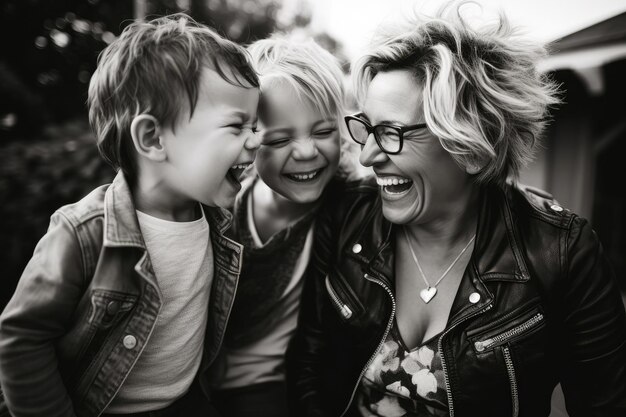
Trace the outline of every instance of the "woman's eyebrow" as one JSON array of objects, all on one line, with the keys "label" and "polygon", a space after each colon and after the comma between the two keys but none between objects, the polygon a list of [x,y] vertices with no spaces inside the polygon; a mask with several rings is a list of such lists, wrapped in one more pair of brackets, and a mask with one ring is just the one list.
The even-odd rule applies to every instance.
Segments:
[{"label": "woman's eyebrow", "polygon": [[405,123],[397,120],[387,119],[389,120],[384,120],[379,122],[379,124],[383,124],[399,126],[407,126],[411,124]]},{"label": "woman's eyebrow", "polygon": [[361,118],[369,122],[370,121],[366,114],[362,112],[358,112],[360,113],[355,114],[355,117]]}]

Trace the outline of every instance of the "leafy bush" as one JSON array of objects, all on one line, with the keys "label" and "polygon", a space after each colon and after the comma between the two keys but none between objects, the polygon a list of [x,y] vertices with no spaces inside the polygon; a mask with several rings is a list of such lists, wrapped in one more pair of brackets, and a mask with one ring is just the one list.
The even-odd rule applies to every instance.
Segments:
[{"label": "leafy bush", "polygon": [[0,309],[2,309],[12,294],[21,273],[32,254],[36,244],[46,231],[50,217],[54,211],[63,205],[77,201],[97,186],[111,181],[115,173],[99,156],[95,139],[85,120],[79,119],[57,126],[50,126],[44,129],[40,139],[15,140],[3,145],[0,151],[0,196],[2,214],[0,218],[0,263],[3,269],[0,284]]}]

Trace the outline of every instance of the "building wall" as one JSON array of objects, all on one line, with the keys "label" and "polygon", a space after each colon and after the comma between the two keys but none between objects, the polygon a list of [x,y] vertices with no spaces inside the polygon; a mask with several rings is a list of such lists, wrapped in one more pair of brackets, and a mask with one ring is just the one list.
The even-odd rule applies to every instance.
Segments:
[{"label": "building wall", "polygon": [[521,182],[547,190],[564,206],[590,220],[614,267],[618,281],[626,290],[626,184],[626,94],[626,58],[603,66],[597,71],[601,76],[601,89],[589,88],[583,77],[571,70],[556,71],[550,75],[561,84],[563,103],[552,112],[552,120],[535,161],[521,173]]}]

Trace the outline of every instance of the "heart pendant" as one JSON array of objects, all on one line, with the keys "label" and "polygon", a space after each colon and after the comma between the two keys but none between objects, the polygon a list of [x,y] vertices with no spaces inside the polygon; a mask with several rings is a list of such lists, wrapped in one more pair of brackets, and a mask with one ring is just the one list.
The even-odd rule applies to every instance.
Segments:
[{"label": "heart pendant", "polygon": [[438,290],[434,287],[429,287],[420,291],[420,296],[425,303],[429,303],[436,294]]}]

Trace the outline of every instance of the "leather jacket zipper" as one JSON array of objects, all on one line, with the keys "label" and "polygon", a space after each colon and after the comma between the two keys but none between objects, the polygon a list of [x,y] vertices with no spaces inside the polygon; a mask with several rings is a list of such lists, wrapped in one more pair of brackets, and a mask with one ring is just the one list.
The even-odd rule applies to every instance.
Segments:
[{"label": "leather jacket zipper", "polygon": [[512,417],[518,417],[519,413],[519,402],[517,382],[514,366],[511,355],[509,347],[505,346],[503,350],[507,371],[510,383],[512,402]]},{"label": "leather jacket zipper", "polygon": [[447,368],[443,351],[442,347],[442,343],[445,336],[451,331],[459,324],[466,320],[479,314],[481,314],[487,311],[494,306],[490,303],[488,306],[478,311],[463,318],[455,323],[449,328],[443,332],[438,342],[438,351],[441,361],[445,384],[448,403],[449,417],[454,417],[454,408],[452,398],[451,389],[449,381],[447,374]]},{"label": "leather jacket zipper", "polygon": [[544,317],[542,313],[538,313],[523,323],[509,330],[490,338],[474,342],[474,344],[476,351],[481,352],[489,348],[506,343],[506,342],[520,334],[523,333],[539,324],[543,321]]},{"label": "leather jacket zipper", "polygon": [[381,348],[385,341],[392,326],[393,320],[396,310],[396,302],[392,292],[383,282],[365,273],[364,278],[372,282],[376,283],[385,289],[389,295],[391,299],[392,303],[392,311],[388,321],[387,326],[380,342],[368,361],[363,368],[357,380],[348,403],[345,409],[339,416],[342,417],[347,413],[352,402],[361,380],[371,363]]},{"label": "leather jacket zipper", "polygon": [[342,315],[346,320],[351,318],[353,314],[352,310],[348,306],[347,304],[343,303],[330,283],[330,280],[328,276],[326,276],[325,281],[325,285],[328,292],[333,302],[336,306]]},{"label": "leather jacket zipper", "polygon": [[[537,313],[521,324],[511,329],[492,337],[474,342],[475,351],[481,352],[493,347],[505,344],[515,337],[532,329],[541,324],[545,316],[541,313]],[[512,416],[517,417],[519,414],[519,398],[516,374],[509,346],[507,345],[502,347],[508,377],[510,385],[512,406]]]}]

